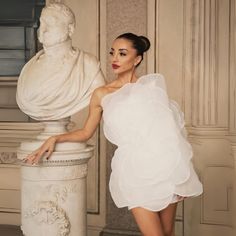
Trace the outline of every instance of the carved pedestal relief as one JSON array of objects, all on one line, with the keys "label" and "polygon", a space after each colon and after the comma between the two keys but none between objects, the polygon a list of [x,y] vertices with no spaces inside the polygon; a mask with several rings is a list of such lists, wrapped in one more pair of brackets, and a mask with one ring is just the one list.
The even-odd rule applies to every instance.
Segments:
[{"label": "carved pedestal relief", "polygon": [[[86,230],[81,223],[86,223],[86,213],[85,211],[86,195],[81,194],[86,190],[87,163],[79,164],[81,160],[77,160],[72,163],[58,160],[56,164],[55,162],[50,162],[45,166],[36,167],[28,166],[22,166],[22,174],[24,178],[22,182],[22,230],[26,236],[34,234],[39,236],[47,232],[51,235],[59,236],[76,235],[86,235]],[[78,165],[75,165],[76,161]]]}]

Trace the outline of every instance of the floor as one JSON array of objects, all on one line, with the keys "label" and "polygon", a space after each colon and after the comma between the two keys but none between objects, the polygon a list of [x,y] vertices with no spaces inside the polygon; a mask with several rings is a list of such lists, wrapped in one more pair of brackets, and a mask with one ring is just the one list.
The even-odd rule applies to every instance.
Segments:
[{"label": "floor", "polygon": [[19,226],[4,225],[0,225],[0,236],[23,236],[22,232],[21,231]]}]

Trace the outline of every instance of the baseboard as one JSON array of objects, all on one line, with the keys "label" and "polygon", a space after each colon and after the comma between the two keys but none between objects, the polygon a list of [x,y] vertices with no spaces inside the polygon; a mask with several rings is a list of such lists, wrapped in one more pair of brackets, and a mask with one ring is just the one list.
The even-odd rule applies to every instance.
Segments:
[{"label": "baseboard", "polygon": [[23,234],[20,228],[20,226],[10,225],[0,225],[0,235],[5,236],[23,236]]},{"label": "baseboard", "polygon": [[141,233],[137,231],[129,231],[125,230],[109,229],[103,229],[101,233],[100,232],[100,236],[141,236]]}]

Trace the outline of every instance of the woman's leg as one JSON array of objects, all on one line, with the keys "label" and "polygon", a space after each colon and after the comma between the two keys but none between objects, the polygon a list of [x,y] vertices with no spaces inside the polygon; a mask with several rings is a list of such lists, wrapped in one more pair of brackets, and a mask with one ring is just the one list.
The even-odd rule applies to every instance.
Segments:
[{"label": "woman's leg", "polygon": [[175,204],[171,204],[166,208],[159,212],[160,219],[162,226],[164,235],[167,236],[174,236],[174,230],[175,218],[177,206],[177,203],[173,203]]},{"label": "woman's leg", "polygon": [[136,207],[136,208],[131,209],[132,214],[133,214],[136,221],[138,225],[140,230],[144,236],[164,236],[160,219],[159,214],[140,207]]}]

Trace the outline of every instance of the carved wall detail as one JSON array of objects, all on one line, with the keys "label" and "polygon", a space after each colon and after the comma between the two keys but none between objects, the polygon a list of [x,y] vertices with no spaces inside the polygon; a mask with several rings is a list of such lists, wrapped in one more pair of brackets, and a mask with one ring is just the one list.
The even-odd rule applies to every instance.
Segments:
[{"label": "carved wall detail", "polygon": [[229,76],[229,41],[230,37],[229,26],[230,25],[229,18],[229,0],[224,1],[216,0],[193,0],[192,3],[193,6],[192,11],[193,18],[192,39],[193,44],[192,47],[193,52],[192,53],[193,66],[192,70],[193,82],[192,86],[193,92],[193,99],[192,103],[194,107],[192,123],[197,126],[221,126],[228,127],[228,115],[229,111],[227,106],[225,106],[229,101],[227,96],[223,96],[228,92]]},{"label": "carved wall detail", "polygon": [[230,41],[230,89],[230,131],[235,134],[236,132],[236,85],[235,77],[236,73],[236,19],[236,2],[235,0],[231,0],[230,3],[230,19],[232,23],[230,25],[230,36],[231,34]]},{"label": "carved wall detail", "polygon": [[0,154],[0,164],[15,164],[17,161],[17,157],[15,152],[3,152],[1,153]]},{"label": "carved wall detail", "polygon": [[57,224],[58,232],[57,236],[65,236],[69,235],[70,231],[70,222],[68,217],[65,211],[54,202],[52,201],[38,201],[40,202],[35,202],[35,204],[29,208],[28,208],[24,214],[25,219],[26,218],[32,218],[39,224],[46,224],[50,225]]}]

